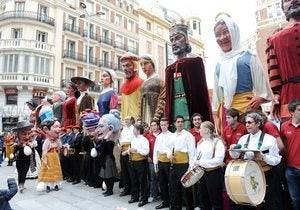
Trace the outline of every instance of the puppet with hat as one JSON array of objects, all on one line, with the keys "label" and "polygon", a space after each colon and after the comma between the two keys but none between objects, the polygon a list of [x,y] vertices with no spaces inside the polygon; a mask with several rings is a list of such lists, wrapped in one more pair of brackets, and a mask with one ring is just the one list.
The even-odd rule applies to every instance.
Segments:
[{"label": "puppet with hat", "polygon": [[122,85],[121,90],[121,118],[123,119],[127,116],[131,116],[135,118],[135,119],[139,117],[140,117],[141,113],[140,114],[141,92],[141,86],[143,82],[143,81],[138,75],[138,63],[139,58],[133,54],[129,53],[125,53],[121,58],[121,60],[122,68],[125,74],[125,81]]},{"label": "puppet with hat", "polygon": [[34,125],[28,121],[21,121],[17,123],[17,125],[13,130],[16,134],[17,139],[16,140],[16,145],[14,149],[14,157],[16,161],[16,165],[18,176],[18,183],[20,192],[23,193],[23,192],[25,188],[24,186],[26,178],[26,175],[29,169],[31,162],[31,155],[33,152],[34,143],[32,142],[31,141],[31,129],[32,129]]},{"label": "puppet with hat", "polygon": [[76,116],[76,124],[80,124],[80,117],[81,113],[87,109],[94,109],[94,101],[93,97],[88,94],[88,89],[91,87],[95,86],[95,83],[91,80],[89,78],[80,76],[76,76],[71,78],[71,81],[76,84],[78,91],[79,89],[80,95],[77,99]]}]

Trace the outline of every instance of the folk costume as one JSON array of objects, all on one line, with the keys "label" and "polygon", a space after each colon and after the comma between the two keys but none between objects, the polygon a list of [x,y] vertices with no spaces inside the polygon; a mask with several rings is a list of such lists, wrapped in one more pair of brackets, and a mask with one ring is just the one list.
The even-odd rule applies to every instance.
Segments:
[{"label": "folk costume", "polygon": [[[166,90],[166,102],[165,115],[168,120],[170,125],[172,125],[177,115],[183,115],[185,122],[185,129],[189,129],[191,127],[190,122],[190,117],[195,113],[199,113],[203,116],[203,120],[213,121],[210,102],[209,97],[206,80],[205,71],[202,59],[199,57],[185,57],[180,59],[179,59],[172,64],[168,66],[167,65],[165,78]],[[176,34],[183,34],[187,40],[188,37],[187,32],[187,25],[178,24],[173,26],[170,30],[170,37]]]},{"label": "folk costume", "polygon": [[272,100],[272,93],[267,81],[264,71],[258,57],[249,51],[245,51],[241,48],[240,41],[240,33],[238,25],[229,17],[223,15],[217,22],[223,21],[226,25],[229,31],[232,45],[232,50],[226,53],[222,51],[220,59],[216,66],[215,75],[215,79],[213,97],[213,106],[216,111],[217,109],[217,122],[218,132],[222,133],[224,128],[226,127],[226,110],[230,108],[235,108],[241,113],[245,112],[249,105],[250,100],[255,96],[261,97],[268,101]]},{"label": "folk costume", "polygon": [[300,40],[300,22],[290,23],[287,27],[276,33],[270,36],[268,40],[268,47],[266,51],[268,60],[268,71],[270,84],[274,94],[280,94],[280,110],[281,118],[288,118],[290,115],[288,109],[288,104],[291,100],[296,98],[300,98],[300,91],[298,91],[300,88]]},{"label": "folk costume", "polygon": [[125,81],[122,85],[121,90],[121,119],[125,119],[125,117],[130,116],[136,118],[140,117],[141,113],[140,114],[141,98],[141,86],[143,82],[143,80],[138,76],[136,72],[137,70],[137,65],[138,57],[135,56],[129,53],[128,53],[121,57],[121,62],[123,61],[130,60],[134,65],[135,70],[134,68],[135,73],[134,74],[131,78],[125,79]]},{"label": "folk costume", "polygon": [[[267,210],[279,210],[284,208],[272,200],[282,194],[277,190],[281,188],[277,186],[281,183],[277,182],[277,175],[274,170],[275,169],[271,166],[275,166],[279,164],[281,160],[281,156],[279,154],[279,150],[276,141],[274,137],[261,131],[256,132],[258,133],[252,134],[247,134],[243,136],[239,139],[238,144],[242,146],[241,150],[242,149],[250,149],[257,150],[266,151],[263,157],[263,161],[257,162],[262,166],[262,170],[264,171],[266,179],[266,185],[267,185],[265,198],[263,203],[259,205],[260,209]],[[241,153],[234,151],[229,151],[230,156],[235,159],[239,157]],[[243,159],[252,159],[255,153],[252,152],[246,152]],[[237,206],[236,209],[240,209]],[[255,209],[254,207],[251,209]]]},{"label": "folk costume", "polygon": [[169,188],[170,166],[171,165],[170,161],[167,157],[171,155],[173,146],[172,141],[172,134],[170,131],[166,131],[159,134],[156,138],[156,139],[153,152],[153,162],[156,172],[158,168],[158,180],[161,193],[161,197],[162,201],[161,208],[169,206],[170,201]]},{"label": "folk costume", "polygon": [[203,137],[197,145],[197,151],[196,156],[195,165],[199,165],[205,169],[205,172],[202,178],[200,179],[198,187],[199,187],[200,205],[200,209],[206,209],[223,210],[223,201],[222,197],[223,187],[223,181],[224,177],[222,168],[224,164],[225,150],[225,146],[222,140],[216,137]]},{"label": "folk costume", "polygon": [[185,188],[184,189],[180,181],[182,177],[192,164],[194,160],[195,148],[195,140],[192,134],[185,130],[179,131],[181,132],[176,131],[176,132],[172,134],[172,141],[173,147],[172,151],[174,158],[171,166],[170,173],[170,182],[169,189],[172,194],[170,201],[170,210],[177,210],[182,209],[182,198],[186,199],[185,200],[187,210],[191,210],[194,209],[193,194],[191,187]]}]

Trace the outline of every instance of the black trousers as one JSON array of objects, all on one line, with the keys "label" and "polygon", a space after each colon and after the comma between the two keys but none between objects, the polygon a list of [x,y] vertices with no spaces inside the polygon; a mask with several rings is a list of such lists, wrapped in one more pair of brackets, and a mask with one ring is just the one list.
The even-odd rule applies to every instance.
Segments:
[{"label": "black trousers", "polygon": [[124,155],[120,154],[120,158],[121,174],[121,181],[125,191],[129,193],[131,192],[131,178],[130,176],[131,164],[129,160],[129,156],[128,155],[122,156]]},{"label": "black trousers", "polygon": [[75,153],[76,154],[70,155],[70,164],[71,174],[71,178],[77,181],[80,181],[80,163],[81,165],[80,159],[80,155]]},{"label": "black trousers", "polygon": [[169,193],[169,188],[170,170],[170,163],[168,163],[158,162],[158,177],[159,185],[161,193],[161,198],[164,204],[169,204],[170,200]]},{"label": "black trousers", "polygon": [[62,154],[60,154],[60,160],[61,164],[62,172],[64,178],[73,178],[71,177],[72,173],[71,168],[70,158],[69,156],[65,156]]},{"label": "black trousers", "polygon": [[[265,173],[266,183],[267,187],[266,188],[266,192],[264,200],[258,207],[258,209],[263,210],[282,210],[284,209],[283,205],[282,196],[282,189],[280,185],[279,178],[279,174],[276,173],[277,169],[273,167],[272,169],[266,172]],[[256,207],[240,205],[233,204],[232,207],[233,210],[253,210],[257,209]]]},{"label": "black trousers", "polygon": [[139,199],[139,194],[141,198],[141,201],[148,201],[148,182],[147,178],[148,170],[148,164],[147,160],[143,160],[139,161],[131,161],[131,168],[130,172],[131,182],[131,197],[134,199]]},{"label": "black trousers", "polygon": [[173,165],[170,170],[170,183],[169,187],[170,191],[170,209],[173,210],[181,210],[182,208],[182,198],[186,199],[185,200],[187,210],[193,210],[194,208],[193,196],[192,187],[186,188],[183,187],[180,181],[182,177],[187,170],[189,165],[187,164],[173,164]]},{"label": "black trousers", "polygon": [[223,183],[224,177],[223,170],[224,169],[220,168],[209,172],[206,172],[200,180],[198,186],[199,187],[200,205],[201,210],[222,210],[223,208],[223,200],[222,196],[223,190]]},{"label": "black trousers", "polygon": [[20,184],[24,184],[26,179],[26,175],[29,169],[30,165],[30,159],[26,160],[16,160],[16,166],[18,174],[18,182],[19,186]]}]

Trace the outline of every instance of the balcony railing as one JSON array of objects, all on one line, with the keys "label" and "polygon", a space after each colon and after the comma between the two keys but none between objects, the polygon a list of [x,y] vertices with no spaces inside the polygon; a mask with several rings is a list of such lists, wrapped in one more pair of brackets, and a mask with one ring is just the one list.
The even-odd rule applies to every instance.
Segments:
[{"label": "balcony railing", "polygon": [[[97,40],[95,41],[100,41],[100,36],[95,33],[90,33],[90,39]],[[84,37],[87,37],[88,36],[88,32],[86,29],[84,32]]]},{"label": "balcony railing", "polygon": [[107,60],[103,60],[101,59],[97,61],[97,66],[102,67],[113,69],[115,68],[114,63],[111,62]]},{"label": "balcony railing", "polygon": [[37,41],[35,40],[17,39],[4,39],[0,40],[0,49],[10,49],[14,48],[27,49],[33,50],[44,51],[49,53],[53,53],[54,45],[49,44],[42,42]]},{"label": "balcony railing", "polygon": [[113,40],[109,38],[104,36],[100,36],[100,42],[103,43],[110,45],[114,46],[112,45],[114,45]]},{"label": "balcony railing", "polygon": [[135,54],[138,54],[138,49],[133,47],[128,47],[128,51]]},{"label": "balcony railing", "polygon": [[[83,62],[87,62],[87,56],[84,54],[78,53],[74,51],[66,50],[65,49],[63,56],[64,58],[68,58],[79,61]],[[93,57],[90,56],[89,61],[89,63],[93,65],[97,65],[97,59]]]},{"label": "balcony railing", "polygon": [[63,28],[63,30],[68,31],[75,33],[79,35],[81,35],[81,31],[80,27],[78,27],[68,23],[64,23]]},{"label": "balcony railing", "polygon": [[53,79],[50,78],[50,76],[43,75],[39,75],[26,73],[16,73],[9,72],[5,73],[0,73],[0,84],[3,83],[8,83],[10,84],[14,82],[18,84],[25,84],[23,83],[30,84],[43,84],[48,85],[51,83],[53,83]]},{"label": "balcony railing", "polygon": [[17,19],[15,18],[21,19],[25,19],[34,20],[48,24],[52,26],[56,25],[55,24],[55,19],[50,17],[47,15],[40,13],[29,11],[7,11],[9,12],[5,12],[1,14],[0,15],[0,21],[11,19]]}]

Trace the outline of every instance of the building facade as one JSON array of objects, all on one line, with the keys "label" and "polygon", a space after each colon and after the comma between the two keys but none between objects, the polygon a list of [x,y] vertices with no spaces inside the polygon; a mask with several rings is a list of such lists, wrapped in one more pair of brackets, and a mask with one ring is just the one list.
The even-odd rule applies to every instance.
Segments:
[{"label": "building facade", "polygon": [[[29,111],[24,103],[34,97],[42,98],[46,95],[50,95],[55,91],[63,88],[67,81],[74,76],[87,76],[98,84],[102,69],[113,69],[118,74],[114,86],[118,91],[123,79],[123,74],[121,70],[120,59],[123,54],[129,51],[138,55],[138,23],[137,2],[133,0],[109,0],[105,1],[95,0],[3,0],[0,6],[0,97],[5,100],[0,100],[0,130],[8,130],[15,125],[17,121],[28,117]],[[97,84],[90,92],[96,99],[101,88]],[[84,3],[85,8],[79,3]]]},{"label": "building facade", "polygon": [[257,0],[256,23],[257,21],[257,36],[256,41],[257,51],[259,58],[260,58],[265,70],[267,70],[267,58],[265,52],[265,51],[267,47],[267,40],[270,35],[274,33],[279,29],[285,26],[286,22],[285,17],[282,11],[281,4],[281,0]]},{"label": "building facade", "polygon": [[[174,62],[175,58],[172,52],[171,45],[169,39],[169,30],[174,22],[178,22],[182,19],[181,15],[164,7],[163,7],[156,3],[153,3],[150,7],[138,9],[139,17],[139,51],[140,55],[144,54],[149,55],[153,58],[156,68],[157,73],[159,74],[160,78],[165,79],[165,70],[166,66]],[[200,24],[201,22],[200,18],[196,17],[189,17],[184,19],[189,27],[189,41],[191,45],[192,49],[191,56],[204,56],[204,46],[201,40],[201,28]],[[143,79],[145,76],[140,70],[140,74]]]}]

